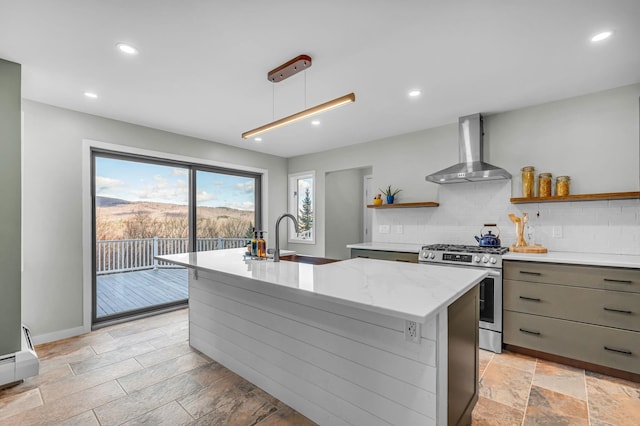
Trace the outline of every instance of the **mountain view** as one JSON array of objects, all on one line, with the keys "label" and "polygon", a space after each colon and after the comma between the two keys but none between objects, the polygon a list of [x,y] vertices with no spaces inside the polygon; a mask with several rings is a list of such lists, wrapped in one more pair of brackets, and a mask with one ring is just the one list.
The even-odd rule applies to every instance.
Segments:
[{"label": "mountain view", "polygon": [[[139,238],[150,238],[156,236],[162,238],[188,238],[188,213],[186,205],[155,202],[132,202],[116,198],[96,196],[96,240],[109,240]],[[199,238],[235,238],[249,236],[253,226],[254,216],[254,211],[235,209],[227,207],[197,207],[197,233]]]}]

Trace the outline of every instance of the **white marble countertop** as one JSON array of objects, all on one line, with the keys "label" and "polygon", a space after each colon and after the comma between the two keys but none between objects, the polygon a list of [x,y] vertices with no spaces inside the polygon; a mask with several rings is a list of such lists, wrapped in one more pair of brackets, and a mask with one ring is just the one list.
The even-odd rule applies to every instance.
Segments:
[{"label": "white marble countertop", "polygon": [[604,254],[572,252],[550,252],[543,254],[538,254],[516,253],[510,252],[502,256],[504,260],[515,260],[541,262],[585,265],[618,267],[633,268],[640,268],[640,255]]},{"label": "white marble countertop", "polygon": [[217,273],[236,279],[241,278],[256,291],[284,298],[291,292],[300,294],[398,318],[424,323],[441,309],[447,307],[486,276],[487,272],[472,269],[376,260],[358,258],[322,265],[312,265],[285,261],[275,262],[268,260],[243,260],[244,248],[160,256],[156,258],[197,270]]},{"label": "white marble countertop", "polygon": [[362,249],[382,251],[405,252],[418,254],[423,244],[390,243],[380,242],[367,242],[365,243],[356,243],[347,245],[347,248]]},{"label": "white marble countertop", "polygon": [[[503,260],[516,260],[537,262],[560,263],[599,266],[634,268],[640,269],[640,255],[605,254],[574,252],[555,252],[553,251],[545,254],[509,253],[503,255]],[[370,242],[366,243],[358,243],[346,245],[349,248],[364,249],[373,250],[418,253],[423,244],[384,243],[386,242]]]}]

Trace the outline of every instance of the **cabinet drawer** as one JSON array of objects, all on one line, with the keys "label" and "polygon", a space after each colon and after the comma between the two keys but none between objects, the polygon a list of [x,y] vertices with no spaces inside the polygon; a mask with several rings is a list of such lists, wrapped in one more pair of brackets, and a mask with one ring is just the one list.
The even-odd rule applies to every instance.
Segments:
[{"label": "cabinet drawer", "polygon": [[418,263],[418,253],[399,252],[391,251],[368,250],[366,249],[351,249],[351,258],[359,258],[357,257],[384,260],[398,261],[412,263]]},{"label": "cabinet drawer", "polygon": [[505,280],[503,291],[503,307],[507,310],[570,320],[636,331],[640,331],[640,294],[557,285]]},{"label": "cabinet drawer", "polygon": [[542,262],[504,261],[503,266],[504,279],[544,283],[569,285],[620,291],[640,293],[640,269],[603,267],[546,263]]},{"label": "cabinet drawer", "polygon": [[504,311],[504,343],[562,356],[635,373],[640,373],[640,333],[569,321],[544,317],[509,311]]}]

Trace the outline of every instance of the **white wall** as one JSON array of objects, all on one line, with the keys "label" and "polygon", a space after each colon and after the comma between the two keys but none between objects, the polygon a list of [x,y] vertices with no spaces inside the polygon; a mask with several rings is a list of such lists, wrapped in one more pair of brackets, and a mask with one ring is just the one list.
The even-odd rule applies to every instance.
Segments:
[{"label": "white wall", "polygon": [[82,186],[83,140],[88,139],[136,148],[268,170],[268,201],[263,218],[269,225],[269,231],[273,231],[270,219],[286,209],[286,159],[240,149],[216,143],[63,109],[23,99],[24,123],[24,180],[23,184],[24,262],[22,297],[23,321],[28,324],[39,341],[54,339],[77,333],[83,329],[83,275]]},{"label": "white wall", "polygon": [[[602,92],[509,112],[494,114],[485,113],[485,161],[505,168],[515,176],[512,181],[477,184],[438,185],[424,181],[424,176],[458,162],[457,123],[436,128],[334,150],[289,159],[289,172],[317,170],[317,244],[313,246],[296,246],[298,252],[322,256],[325,250],[323,221],[325,217],[324,172],[371,165],[373,169],[374,189],[390,185],[404,189],[398,202],[438,201],[442,206],[435,208],[374,210],[373,241],[391,241],[421,243],[438,241],[474,244],[473,236],[479,233],[483,223],[498,222],[505,234],[505,244],[514,242],[512,226],[506,213],[539,212],[540,242],[556,250],[640,254],[640,205],[637,200],[584,202],[526,205],[510,204],[509,197],[520,196],[520,167],[534,164],[537,173],[542,172],[572,176],[572,193],[640,191],[639,97],[640,83]],[[378,224],[403,224],[403,234],[378,234]],[[563,227],[563,238],[545,237],[554,225]]]},{"label": "white wall", "polygon": [[[571,251],[597,253],[628,254],[640,255],[640,199],[584,202],[512,204],[508,201],[511,194],[511,181],[496,181],[483,183],[465,183],[442,186],[439,196],[440,206],[436,208],[424,208],[393,210],[376,210],[373,239],[380,242],[397,242],[421,244],[440,243],[449,243],[473,245],[477,244],[474,236],[479,235],[484,223],[496,223],[501,233],[502,245],[507,246],[516,243],[515,228],[508,217],[509,212],[521,216],[525,212],[529,214],[529,222],[535,226],[535,242],[555,251]],[[391,233],[387,234],[376,233],[378,225],[390,225]],[[553,227],[558,227],[563,235],[559,238],[553,237]],[[403,234],[393,233],[397,224],[403,224]]]}]

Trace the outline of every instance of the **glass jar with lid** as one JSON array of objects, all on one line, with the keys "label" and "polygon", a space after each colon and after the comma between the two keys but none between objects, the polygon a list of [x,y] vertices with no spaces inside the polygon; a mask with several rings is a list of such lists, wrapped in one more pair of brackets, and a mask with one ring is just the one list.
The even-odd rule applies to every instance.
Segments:
[{"label": "glass jar with lid", "polygon": [[552,173],[540,173],[538,179],[538,197],[550,197],[552,194]]},{"label": "glass jar with lid", "polygon": [[526,166],[521,169],[522,175],[522,197],[527,198],[534,198],[534,176],[535,170],[534,166]]},{"label": "glass jar with lid", "polygon": [[566,196],[570,194],[570,177],[568,176],[558,176],[556,179],[556,196]]}]

